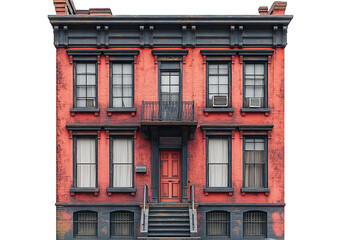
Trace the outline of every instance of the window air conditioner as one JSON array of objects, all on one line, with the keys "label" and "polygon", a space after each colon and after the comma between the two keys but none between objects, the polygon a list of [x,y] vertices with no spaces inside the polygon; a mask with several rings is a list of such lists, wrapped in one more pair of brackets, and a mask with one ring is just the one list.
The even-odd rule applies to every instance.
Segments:
[{"label": "window air conditioner", "polygon": [[252,108],[259,107],[260,107],[260,100],[262,99],[258,98],[249,98],[249,106],[250,108],[254,107]]},{"label": "window air conditioner", "polygon": [[228,105],[228,96],[212,96],[213,107],[227,107]]}]

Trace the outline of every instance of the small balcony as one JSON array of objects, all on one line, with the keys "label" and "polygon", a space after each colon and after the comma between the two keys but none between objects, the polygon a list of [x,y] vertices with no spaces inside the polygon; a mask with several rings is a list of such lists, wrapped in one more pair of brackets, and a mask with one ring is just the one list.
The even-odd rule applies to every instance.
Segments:
[{"label": "small balcony", "polygon": [[178,102],[170,101],[142,101],[142,121],[145,122],[194,122],[194,101],[176,101]]}]

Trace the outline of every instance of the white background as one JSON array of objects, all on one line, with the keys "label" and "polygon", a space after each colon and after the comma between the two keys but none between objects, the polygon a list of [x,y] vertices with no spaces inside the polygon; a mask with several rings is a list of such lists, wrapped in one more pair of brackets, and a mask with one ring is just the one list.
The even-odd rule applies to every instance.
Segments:
[{"label": "white background", "polygon": [[[53,44],[53,30],[46,16],[55,14],[52,0],[18,1],[5,0],[0,3],[1,42],[0,101],[1,105],[0,184],[0,192],[1,239],[55,239],[55,88],[55,48]],[[287,240],[310,239],[339,239],[338,232],[339,225],[338,184],[339,167],[338,150],[338,111],[339,107],[338,84],[338,17],[339,1],[328,0],[316,1],[289,0],[286,13],[294,15],[288,31],[288,44],[286,48],[286,174],[286,230],[285,235]],[[77,9],[86,9],[98,7],[110,7],[114,15],[179,14],[216,14],[229,15],[256,14],[259,6],[270,6],[274,1],[260,0],[210,0],[206,1],[188,0],[172,0],[168,1],[152,0],[129,1],[89,0],[74,0]]]}]

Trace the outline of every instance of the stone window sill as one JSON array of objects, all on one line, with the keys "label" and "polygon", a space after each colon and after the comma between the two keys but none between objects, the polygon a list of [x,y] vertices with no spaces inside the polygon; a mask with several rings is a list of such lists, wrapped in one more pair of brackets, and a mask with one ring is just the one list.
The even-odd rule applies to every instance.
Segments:
[{"label": "stone window sill", "polygon": [[72,196],[76,194],[74,193],[94,193],[94,195],[98,195],[100,191],[100,189],[98,188],[72,188],[71,187],[70,192]]},{"label": "stone window sill", "polygon": [[246,113],[263,113],[266,115],[264,116],[269,116],[270,112],[271,112],[270,108],[241,108],[241,110],[240,111],[242,116],[245,116]]},{"label": "stone window sill", "polygon": [[108,116],[112,116],[114,112],[115,113],[130,113],[132,117],[133,116],[137,115],[136,114],[136,108],[107,108],[106,111]]},{"label": "stone window sill", "polygon": [[106,190],[108,195],[112,195],[112,193],[129,193],[133,196],[134,196],[136,192],[136,188],[132,187],[133,188],[123,188],[118,187],[116,188],[107,188]]},{"label": "stone window sill", "polygon": [[74,116],[76,115],[74,114],[83,113],[94,113],[95,116],[99,116],[100,110],[99,108],[71,108],[70,111],[71,115]]},{"label": "stone window sill", "polygon": [[244,195],[247,193],[265,193],[265,195],[269,195],[270,191],[270,189],[268,188],[241,188],[241,192],[243,196]]},{"label": "stone window sill", "polygon": [[206,196],[207,195],[210,193],[229,193],[229,195],[233,195],[234,189],[235,188],[227,187],[206,187],[203,189]]},{"label": "stone window sill", "polygon": [[211,113],[228,113],[229,116],[232,116],[234,112],[234,108],[204,108],[204,110],[203,111],[205,116],[208,116],[210,112]]}]

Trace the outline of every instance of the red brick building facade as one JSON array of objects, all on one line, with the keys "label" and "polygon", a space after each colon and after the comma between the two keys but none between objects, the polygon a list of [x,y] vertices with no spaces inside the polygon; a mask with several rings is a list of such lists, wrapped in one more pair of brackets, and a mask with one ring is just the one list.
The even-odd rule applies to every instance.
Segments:
[{"label": "red brick building facade", "polygon": [[57,239],[173,239],[218,239],[222,238],[241,239],[284,239],[284,49],[287,43],[287,27],[293,16],[285,15],[286,2],[274,2],[271,8],[259,7],[260,15],[232,16],[114,16],[109,9],[76,10],[71,0],[54,0],[56,15],[49,16],[54,32],[54,43],[56,47],[57,81]]}]

